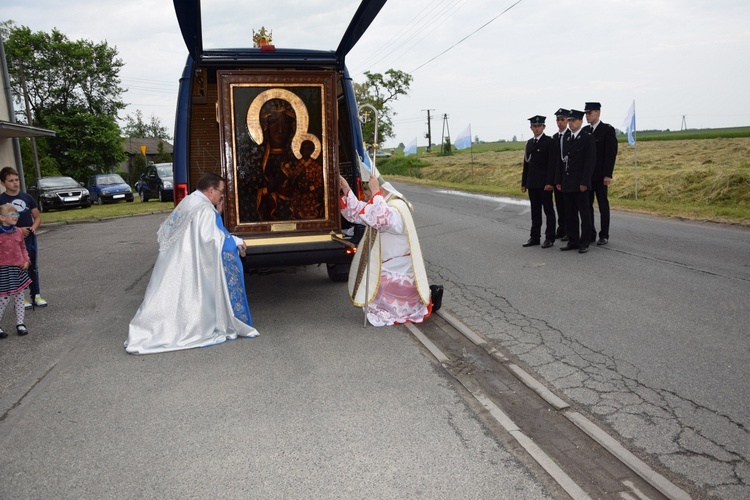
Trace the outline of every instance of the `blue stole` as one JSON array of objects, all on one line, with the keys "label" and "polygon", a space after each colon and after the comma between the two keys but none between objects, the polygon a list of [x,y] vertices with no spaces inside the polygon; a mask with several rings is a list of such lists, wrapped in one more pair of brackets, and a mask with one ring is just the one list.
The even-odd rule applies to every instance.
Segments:
[{"label": "blue stole", "polygon": [[249,308],[245,287],[243,265],[235,242],[228,230],[224,227],[221,215],[217,211],[216,216],[216,222],[217,226],[226,236],[222,250],[222,261],[230,298],[234,316],[247,325],[252,326],[252,320]]}]

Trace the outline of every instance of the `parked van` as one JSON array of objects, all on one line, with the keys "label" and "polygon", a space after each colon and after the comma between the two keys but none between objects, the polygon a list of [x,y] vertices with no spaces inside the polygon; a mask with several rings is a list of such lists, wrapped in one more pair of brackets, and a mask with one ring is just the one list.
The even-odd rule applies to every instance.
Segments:
[{"label": "parked van", "polygon": [[173,179],[173,168],[172,163],[158,163],[149,165],[141,175],[136,184],[136,189],[142,202],[146,202],[152,198],[156,198],[161,202],[174,200]]},{"label": "parked van", "polygon": [[265,28],[255,35],[256,47],[233,49],[203,49],[199,0],[174,2],[178,20],[189,54],[180,82],[174,138],[174,182],[175,204],[195,189],[199,176],[205,172],[214,172],[227,178],[224,224],[230,232],[244,239],[248,247],[245,269],[317,264],[326,264],[330,279],[345,282],[361,230],[352,226],[340,216],[338,174],[342,174],[361,197],[360,162],[369,164],[364,148],[352,82],[344,63],[345,56],[365,31],[384,4],[386,0],[363,0],[336,51],[279,48],[267,43]]}]

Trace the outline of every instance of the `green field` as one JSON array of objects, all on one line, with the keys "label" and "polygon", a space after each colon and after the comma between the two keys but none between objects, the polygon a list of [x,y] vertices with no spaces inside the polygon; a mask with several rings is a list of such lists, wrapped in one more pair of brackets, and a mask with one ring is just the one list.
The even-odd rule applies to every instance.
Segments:
[{"label": "green field", "polygon": [[[610,202],[613,208],[689,219],[750,225],[750,127],[676,132],[644,132],[638,135],[636,146],[629,146],[626,141],[620,143],[613,183],[610,187]],[[423,152],[407,157],[397,154],[386,160],[378,160],[378,168],[383,175],[390,178],[476,192],[524,197],[520,190],[524,142],[501,142],[497,143],[483,143],[447,156]]]}]

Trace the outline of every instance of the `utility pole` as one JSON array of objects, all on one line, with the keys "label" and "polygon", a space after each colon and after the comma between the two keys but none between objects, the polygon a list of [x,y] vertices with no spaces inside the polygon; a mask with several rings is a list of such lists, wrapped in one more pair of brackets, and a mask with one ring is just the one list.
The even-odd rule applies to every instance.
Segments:
[{"label": "utility pole", "polygon": [[682,115],[682,118],[681,131],[683,130],[687,130],[686,119],[686,115]]},{"label": "utility pole", "polygon": [[[444,113],[443,118],[443,129],[442,138],[441,151],[447,153],[451,151],[445,151],[446,139],[447,138],[448,147],[450,147],[450,135],[448,123],[448,115]],[[447,135],[445,134],[447,129]]]},{"label": "utility pole", "polygon": [[[21,64],[20,71],[20,77],[25,103],[27,122],[29,126],[33,125],[32,121],[30,103],[23,64]],[[32,151],[36,177],[36,179],[41,179],[41,176],[35,137],[31,135],[31,147]]]},{"label": "utility pole", "polygon": [[426,152],[430,152],[431,150],[431,120],[430,111],[434,111],[434,109],[425,109],[421,110],[427,112],[427,133],[425,136],[427,139],[427,143]]}]

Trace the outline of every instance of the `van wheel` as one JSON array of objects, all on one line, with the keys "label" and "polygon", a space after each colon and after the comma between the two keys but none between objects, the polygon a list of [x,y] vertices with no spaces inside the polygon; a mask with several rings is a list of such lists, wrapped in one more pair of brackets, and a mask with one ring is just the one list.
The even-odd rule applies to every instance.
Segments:
[{"label": "van wheel", "polygon": [[38,208],[41,214],[42,213],[47,211],[49,210],[45,207],[44,203],[40,197]]},{"label": "van wheel", "polygon": [[96,201],[99,206],[100,204],[100,206],[104,204],[104,201],[102,197],[100,196],[99,196]]},{"label": "van wheel", "polygon": [[139,190],[139,197],[141,202],[147,202],[148,200],[148,198],[142,189],[140,192]]},{"label": "van wheel", "polygon": [[347,264],[327,264],[327,269],[329,278],[334,282],[344,282],[348,281],[349,271],[350,266]]},{"label": "van wheel", "polygon": [[165,201],[164,198],[163,193],[161,189],[159,189],[158,192],[158,198],[159,202],[163,202]]}]

